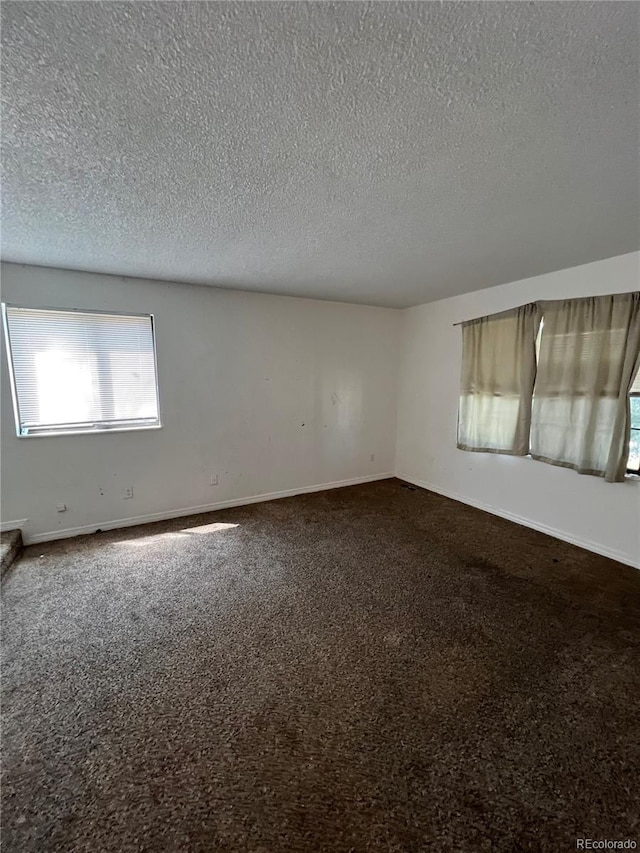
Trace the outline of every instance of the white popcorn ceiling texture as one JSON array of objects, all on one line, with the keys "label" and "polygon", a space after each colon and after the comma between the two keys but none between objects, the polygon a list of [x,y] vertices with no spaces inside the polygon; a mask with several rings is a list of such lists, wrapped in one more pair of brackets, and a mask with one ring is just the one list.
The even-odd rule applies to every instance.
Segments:
[{"label": "white popcorn ceiling texture", "polygon": [[3,2],[2,7],[3,139],[3,256],[10,261],[401,307],[478,289],[635,250],[639,244],[638,41],[640,5],[630,2],[397,3]]}]

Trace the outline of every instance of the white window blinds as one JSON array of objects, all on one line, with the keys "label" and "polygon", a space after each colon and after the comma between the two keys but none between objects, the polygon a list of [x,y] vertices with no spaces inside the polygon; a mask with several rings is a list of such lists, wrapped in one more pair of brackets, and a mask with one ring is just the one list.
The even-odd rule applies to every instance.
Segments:
[{"label": "white window blinds", "polygon": [[6,305],[3,309],[12,380],[17,431],[19,435],[91,431],[159,426],[159,418],[153,323],[150,315],[131,316],[83,311],[32,309]]}]

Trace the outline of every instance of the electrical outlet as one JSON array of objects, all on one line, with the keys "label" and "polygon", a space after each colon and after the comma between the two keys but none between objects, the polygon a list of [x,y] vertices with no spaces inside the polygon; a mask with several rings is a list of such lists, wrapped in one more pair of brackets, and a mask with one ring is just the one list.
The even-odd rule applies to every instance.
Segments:
[{"label": "electrical outlet", "polygon": [[67,511],[67,505],[63,503],[56,505],[56,508],[57,512],[63,512]]},{"label": "electrical outlet", "polygon": [[98,489],[98,493],[100,496],[104,496],[105,492],[104,488],[100,487]]},{"label": "electrical outlet", "polygon": [[124,489],[123,494],[123,499],[129,499],[133,498],[134,494],[134,492],[133,487],[128,487]]},{"label": "electrical outlet", "polygon": [[216,474],[211,474],[209,480],[210,487],[211,486],[219,485],[218,484],[218,475]]}]

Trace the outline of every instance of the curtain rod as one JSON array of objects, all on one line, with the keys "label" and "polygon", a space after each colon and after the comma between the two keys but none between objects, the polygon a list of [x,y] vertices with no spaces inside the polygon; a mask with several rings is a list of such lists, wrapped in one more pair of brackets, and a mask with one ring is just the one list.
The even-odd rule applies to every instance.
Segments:
[{"label": "curtain rod", "polygon": [[564,302],[568,301],[575,302],[585,299],[594,299],[611,298],[627,296],[633,297],[640,293],[640,291],[627,291],[619,293],[611,294],[606,294],[599,296],[593,296],[572,298],[568,298],[561,300],[539,300],[521,305],[492,314],[484,315],[464,321],[460,321],[452,324],[453,327],[459,326],[468,323],[474,322],[481,319],[497,317],[501,315],[505,315],[520,308],[523,308],[531,305],[540,307],[549,302]]},{"label": "curtain rod", "polygon": [[452,324],[453,327],[459,326],[468,323],[474,322],[478,320],[492,318],[496,318],[501,316],[510,314],[520,308],[524,308],[530,306],[536,306],[540,304],[539,302],[530,302],[517,306],[487,315],[483,315],[463,321],[460,321]]},{"label": "curtain rod", "polygon": [[506,309],[502,311],[487,315],[483,315],[463,321],[460,321],[452,324],[453,327],[463,325],[467,323],[471,323],[483,319],[494,318],[509,314],[515,311],[519,308],[527,307],[525,306],[529,305],[533,305],[538,303],[525,303],[525,305],[518,306],[514,307],[516,308]]},{"label": "curtain rod", "polygon": [[[467,320],[463,321],[460,321],[452,324],[453,328],[464,324],[473,322],[477,320],[483,319],[486,317],[494,316],[492,315],[481,315],[481,316]],[[500,312],[498,313],[502,313],[504,312]]]}]

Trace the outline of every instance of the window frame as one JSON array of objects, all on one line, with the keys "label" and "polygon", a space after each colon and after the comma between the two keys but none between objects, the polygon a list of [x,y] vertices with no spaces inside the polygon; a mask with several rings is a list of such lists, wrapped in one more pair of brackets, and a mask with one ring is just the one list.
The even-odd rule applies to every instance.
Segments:
[{"label": "window frame", "polygon": [[[157,353],[155,317],[153,313],[96,309],[24,305],[2,301],[1,305],[2,323],[13,408],[16,437],[21,438],[37,438],[57,436],[99,434],[123,432],[134,432],[159,429],[162,427]],[[24,432],[21,424],[20,409],[13,359],[9,321],[6,311],[11,308],[25,310],[61,313],[112,316],[149,319],[151,328],[157,415],[157,423],[118,425],[110,426],[103,423],[89,422],[79,425],[70,424],[67,430],[62,423],[53,429],[47,429],[31,432]]]},{"label": "window frame", "polygon": [[[535,339],[535,353],[536,373],[539,364],[541,344],[545,320],[544,312],[541,310],[539,324]],[[633,481],[640,481],[640,461],[637,468],[629,467],[627,458],[627,465],[625,469],[625,479]],[[636,432],[640,433],[640,426],[635,427],[630,422],[627,439],[630,444],[632,433]],[[630,391],[627,395],[628,400],[640,398],[640,391]],[[631,387],[637,386],[640,381],[640,369],[632,382]],[[504,312],[500,312],[480,319],[498,318]],[[458,405],[458,422],[460,417],[461,403],[460,404],[461,396],[459,396]],[[505,453],[505,451],[499,450],[486,450],[481,452],[486,452]],[[530,451],[522,458],[534,459]],[[535,396],[535,380],[532,395],[532,403]],[[470,450],[475,448],[461,448],[458,443],[458,449]],[[467,323],[454,323],[454,326],[460,325],[464,326]]]},{"label": "window frame", "polygon": [[[638,468],[634,468],[626,467],[626,476],[636,476],[640,477],[640,462]],[[640,432],[640,427],[633,427],[630,422],[629,427],[629,440],[631,437],[631,432]],[[635,392],[627,394],[630,401],[633,398],[640,398],[640,392]]]}]

